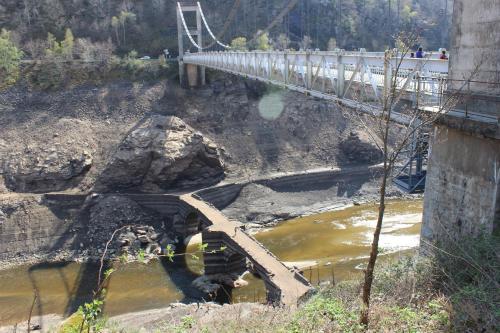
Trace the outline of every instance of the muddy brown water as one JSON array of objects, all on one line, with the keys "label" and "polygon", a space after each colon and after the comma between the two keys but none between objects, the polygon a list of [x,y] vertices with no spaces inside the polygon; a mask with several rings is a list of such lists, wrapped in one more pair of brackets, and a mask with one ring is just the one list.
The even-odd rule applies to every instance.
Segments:
[{"label": "muddy brown water", "polygon": [[[370,249],[372,235],[377,215],[377,207],[372,203],[285,221],[273,228],[256,234],[256,238],[266,246],[283,261],[294,262],[302,268],[306,277],[315,285],[321,282],[346,279],[360,273]],[[59,263],[17,267],[0,272],[0,325],[12,324],[27,319],[33,296],[33,290],[38,290],[39,300],[34,310],[34,315],[51,314],[69,314],[77,309],[79,305],[90,299],[96,279],[98,266],[94,264]],[[148,264],[132,263],[118,266],[109,283],[104,312],[109,316],[123,313],[163,307],[173,302],[201,300],[202,295],[191,287],[191,282],[202,273],[202,262],[187,255],[173,264],[165,260],[152,262]],[[390,201],[388,206],[380,243],[382,257],[394,257],[405,253],[419,244],[420,225],[422,210],[422,201]],[[250,275],[246,275],[245,279],[250,282],[248,286],[233,290],[231,296],[233,302],[265,300],[265,289],[262,281]],[[189,247],[188,251],[195,251],[196,247]]]}]

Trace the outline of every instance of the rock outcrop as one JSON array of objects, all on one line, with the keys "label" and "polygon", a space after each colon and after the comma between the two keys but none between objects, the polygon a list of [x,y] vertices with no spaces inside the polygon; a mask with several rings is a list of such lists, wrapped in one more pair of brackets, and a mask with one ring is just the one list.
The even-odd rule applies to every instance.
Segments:
[{"label": "rock outcrop", "polygon": [[375,164],[381,162],[383,156],[381,151],[367,138],[365,138],[366,134],[352,131],[348,137],[340,143],[339,147],[342,152],[349,163]]},{"label": "rock outcrop", "polygon": [[168,190],[176,188],[189,188],[213,184],[221,180],[224,176],[224,171],[217,146],[211,141],[176,117],[155,115],[143,122],[128,135],[121,144],[100,177],[98,187],[102,186],[107,189],[118,190],[131,189],[147,191],[152,191]]},{"label": "rock outcrop", "polygon": [[223,274],[203,275],[193,280],[192,285],[194,287],[206,294],[212,295],[217,293],[217,292],[223,285],[228,286],[232,288],[240,288],[248,285],[247,281],[243,279],[243,277],[237,274],[232,273],[230,274]]},{"label": "rock outcrop", "polygon": [[109,249],[109,254],[111,257],[116,254],[128,256],[128,260],[134,260],[141,252],[144,260],[148,260],[158,254],[162,254],[167,246],[170,245],[171,249],[175,251],[175,245],[178,241],[172,229],[170,219],[160,215],[156,212],[143,207],[127,197],[118,195],[94,195],[91,199],[90,210],[86,241],[90,244],[92,249],[95,253],[89,253],[92,255],[100,255],[104,249],[104,246],[116,229],[118,230]]},{"label": "rock outcrop", "polygon": [[95,150],[95,144],[92,138],[91,131],[85,122],[74,119],[61,119],[54,127],[53,132],[42,137],[36,135],[30,136],[28,132],[23,138],[24,142],[8,142],[0,138],[0,189],[5,186],[8,190],[16,192],[30,192],[39,193],[64,190],[76,187],[93,165],[93,154]]},{"label": "rock outcrop", "polygon": [[50,148],[39,151],[34,155],[29,155],[29,150],[24,158],[13,163],[7,163],[5,168],[6,178],[5,182],[7,187],[11,190],[18,192],[34,192],[59,191],[70,187],[78,182],[92,166],[92,155],[86,150],[77,151],[75,150],[59,150],[56,148]]}]

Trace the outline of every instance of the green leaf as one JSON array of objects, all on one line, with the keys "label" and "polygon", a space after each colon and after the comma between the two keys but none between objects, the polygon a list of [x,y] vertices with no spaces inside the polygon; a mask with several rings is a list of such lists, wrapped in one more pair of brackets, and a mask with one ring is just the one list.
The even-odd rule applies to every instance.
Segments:
[{"label": "green leaf", "polygon": [[198,251],[202,252],[206,252],[205,251],[208,246],[208,243],[202,243],[198,244]]}]

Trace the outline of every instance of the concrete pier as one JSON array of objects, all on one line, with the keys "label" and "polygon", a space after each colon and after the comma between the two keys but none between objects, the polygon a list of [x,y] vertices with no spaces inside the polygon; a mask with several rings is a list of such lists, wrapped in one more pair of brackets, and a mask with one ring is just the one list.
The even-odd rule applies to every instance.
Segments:
[{"label": "concrete pier", "polygon": [[500,216],[500,130],[499,126],[500,112],[500,2],[496,0],[456,0],[454,4],[452,46],[450,53],[450,65],[448,94],[458,94],[460,101],[456,108],[462,112],[453,112],[439,120],[434,126],[427,174],[422,233],[424,250],[426,241],[437,243],[485,233],[499,232]]}]

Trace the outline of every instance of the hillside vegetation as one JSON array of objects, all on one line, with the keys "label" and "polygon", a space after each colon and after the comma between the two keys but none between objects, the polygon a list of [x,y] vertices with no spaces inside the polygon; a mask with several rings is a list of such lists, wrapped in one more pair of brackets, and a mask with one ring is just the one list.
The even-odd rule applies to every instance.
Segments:
[{"label": "hillside vegetation", "polygon": [[[76,0],[72,1],[58,0],[3,0],[0,5],[0,27],[12,31],[15,39],[28,58],[38,58],[44,55],[48,33],[52,34],[58,40],[64,39],[67,29],[71,29],[75,37],[93,43],[99,42],[102,49],[114,48],[117,54],[124,55],[135,49],[141,55],[158,57],[166,47],[175,55],[177,48],[177,31],[174,1],[166,0],[137,1],[125,0]],[[418,30],[423,38],[421,43],[428,49],[446,47],[448,43],[448,23],[451,4],[445,14],[446,1],[420,0],[299,0],[295,7],[269,31],[271,42],[277,44],[281,35],[290,40],[290,47],[298,49],[304,41],[305,35],[308,47],[324,49],[338,47],[348,49],[364,47],[370,51],[379,51],[391,46],[393,38],[399,31]],[[249,39],[259,30],[267,26],[287,4],[288,0],[249,0],[240,2],[237,14],[221,39],[227,42],[240,35]],[[234,2],[230,0],[200,0],[215,34],[221,32]]]}]

